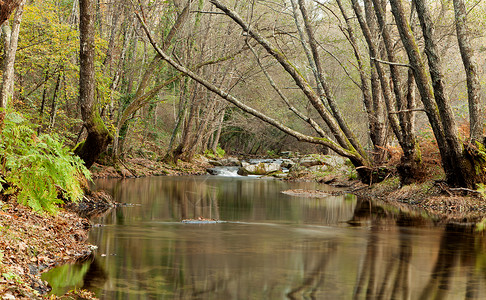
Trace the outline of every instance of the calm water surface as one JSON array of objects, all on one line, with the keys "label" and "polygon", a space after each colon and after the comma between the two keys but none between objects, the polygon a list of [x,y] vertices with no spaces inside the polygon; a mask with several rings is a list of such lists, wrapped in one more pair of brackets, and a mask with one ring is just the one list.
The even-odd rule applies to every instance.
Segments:
[{"label": "calm water surface", "polygon": [[[56,268],[44,276],[59,295],[75,286],[93,290],[100,299],[486,299],[486,244],[483,235],[461,232],[448,227],[439,227],[417,214],[411,215],[357,199],[352,195],[336,196],[316,199],[289,196],[279,192],[288,189],[331,189],[315,183],[290,183],[269,179],[215,177],[202,176],[198,177],[161,177],[123,180],[100,180],[96,182],[98,188],[107,190],[119,202],[133,204],[128,207],[120,207],[92,221],[104,225],[90,230],[90,242],[100,247],[94,257],[83,263]],[[216,224],[183,224],[181,219],[194,219],[200,217],[227,221]]]}]

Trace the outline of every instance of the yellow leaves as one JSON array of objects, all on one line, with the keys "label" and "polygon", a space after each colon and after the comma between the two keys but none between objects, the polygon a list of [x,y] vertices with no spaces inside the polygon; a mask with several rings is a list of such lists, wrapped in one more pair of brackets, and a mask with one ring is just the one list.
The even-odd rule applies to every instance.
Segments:
[{"label": "yellow leaves", "polygon": [[[62,83],[63,99],[70,101],[77,98],[79,70],[78,62],[79,50],[78,12],[72,8],[73,1],[44,0],[31,2],[25,7],[20,36],[19,47],[16,64],[16,70],[26,81],[25,86],[35,86],[47,79],[46,83],[49,87],[55,85],[56,74],[63,72]],[[95,41],[96,53],[97,82],[101,85],[101,90],[108,90],[110,84],[101,71],[101,64],[107,53],[108,42],[98,36]],[[41,91],[44,89],[40,88],[31,96],[31,100],[35,97],[39,100],[42,96]],[[102,91],[102,97],[106,98],[110,91]]]}]

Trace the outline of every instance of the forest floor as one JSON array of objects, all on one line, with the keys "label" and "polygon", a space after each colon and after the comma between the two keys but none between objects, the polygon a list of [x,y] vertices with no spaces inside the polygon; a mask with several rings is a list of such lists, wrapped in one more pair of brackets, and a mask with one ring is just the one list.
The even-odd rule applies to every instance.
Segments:
[{"label": "forest floor", "polygon": [[[72,262],[89,255],[94,248],[86,242],[88,231],[91,225],[89,221],[68,210],[60,210],[58,214],[54,216],[40,214],[18,204],[13,199],[9,200],[4,199],[0,204],[0,299],[4,300],[19,299],[34,299],[49,298],[45,295],[48,290],[47,283],[40,279],[41,273],[59,265]],[[78,291],[60,298],[53,297],[48,299],[77,299],[79,295],[85,299],[92,299],[89,293]]]},{"label": "forest floor", "polygon": [[[53,296],[46,294],[48,290],[47,283],[40,279],[41,273],[56,266],[85,258],[97,248],[86,242],[89,229],[92,225],[88,219],[81,217],[70,208],[63,209],[55,216],[39,214],[16,203],[15,199],[3,198],[0,202],[0,300],[23,299],[94,299],[93,295],[86,291],[73,291],[62,297]],[[461,223],[479,223],[486,217],[486,203],[480,194],[472,191],[448,188],[443,182],[431,178],[419,184],[400,186],[397,176],[391,176],[382,182],[371,185],[365,185],[356,180],[351,180],[345,176],[334,176],[331,184],[342,188],[347,192],[353,193],[361,197],[376,199],[404,211],[417,211],[421,214],[425,213],[440,223],[454,222]],[[206,174],[206,168],[210,166],[203,158],[191,163],[179,163],[176,167],[164,163],[137,158],[127,160],[118,167],[95,165],[91,168],[94,178],[109,177],[137,177],[162,175],[169,176]],[[297,193],[301,196],[317,197],[322,196],[318,191],[290,191],[290,193]],[[322,177],[310,174],[297,180],[327,181]]]}]

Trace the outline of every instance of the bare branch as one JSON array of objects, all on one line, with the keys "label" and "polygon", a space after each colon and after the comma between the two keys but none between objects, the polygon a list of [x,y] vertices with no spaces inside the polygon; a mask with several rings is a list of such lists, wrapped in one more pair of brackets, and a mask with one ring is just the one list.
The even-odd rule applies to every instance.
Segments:
[{"label": "bare branch", "polygon": [[407,64],[392,62],[381,60],[377,58],[373,57],[371,57],[371,60],[373,60],[380,63],[390,65],[400,66],[404,67],[413,68],[411,65]]},{"label": "bare branch", "polygon": [[303,134],[286,126],[280,122],[243,103],[235,97],[219,88],[202,77],[176,62],[159,47],[152,36],[148,28],[139,13],[135,13],[139,21],[155,51],[167,62],[174,68],[190,77],[214,93],[248,113],[290,135],[301,141],[317,144],[321,144],[330,148],[340,155],[347,157],[362,165],[367,165],[369,162],[355,151],[345,149],[337,144],[333,141],[327,138],[319,138]]},{"label": "bare branch", "polygon": [[195,13],[210,14],[221,15],[225,15],[225,13],[221,12],[204,11],[197,10],[194,10],[192,11],[191,12],[191,13]]},{"label": "bare branch", "polygon": [[421,111],[425,112],[426,110],[423,108],[416,108],[412,109],[406,109],[398,111],[390,111],[389,114],[395,114],[406,113],[410,112]]}]

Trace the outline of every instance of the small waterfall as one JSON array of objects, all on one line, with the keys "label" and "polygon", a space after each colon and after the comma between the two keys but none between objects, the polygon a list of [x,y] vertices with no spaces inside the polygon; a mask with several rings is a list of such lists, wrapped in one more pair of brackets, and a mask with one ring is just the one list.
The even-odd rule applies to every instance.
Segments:
[{"label": "small waterfall", "polygon": [[237,174],[239,167],[233,166],[217,166],[207,170],[209,174],[213,175],[229,177],[234,177],[241,176]]}]

